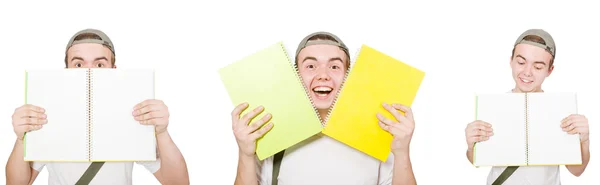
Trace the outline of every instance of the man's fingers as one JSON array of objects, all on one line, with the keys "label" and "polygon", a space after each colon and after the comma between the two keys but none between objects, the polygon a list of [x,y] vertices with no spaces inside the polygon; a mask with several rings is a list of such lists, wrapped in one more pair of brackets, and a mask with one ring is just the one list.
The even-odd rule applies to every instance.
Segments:
[{"label": "man's fingers", "polygon": [[472,130],[481,130],[489,132],[491,132],[494,130],[490,127],[484,126],[483,124],[480,124],[476,125],[471,125],[473,126],[469,129]]},{"label": "man's fingers", "polygon": [[405,117],[410,120],[414,120],[414,118],[412,110],[410,107],[400,104],[396,103],[395,103],[391,105],[393,106],[392,107],[405,113]]},{"label": "man's fingers", "polygon": [[152,105],[149,105],[142,107],[134,110],[132,113],[133,116],[139,116],[153,111],[157,111],[157,106]]},{"label": "man's fingers", "polygon": [[235,127],[236,123],[239,121],[241,112],[242,112],[248,108],[249,104],[247,103],[241,103],[234,108],[231,113],[232,123],[232,127]]},{"label": "man's fingers", "polygon": [[146,100],[145,100],[135,105],[133,109],[136,110],[137,110],[150,105],[160,104],[164,103],[160,100],[150,99]]},{"label": "man's fingers", "polygon": [[136,116],[133,118],[137,121],[142,121],[146,120],[162,118],[167,116],[167,113],[164,111],[153,111],[140,115]]},{"label": "man's fingers", "polygon": [[393,126],[393,125],[397,124],[397,123],[385,117],[379,113],[376,114],[378,115],[376,115],[380,122],[381,122],[389,126]]},{"label": "man's fingers", "polygon": [[243,126],[247,126],[249,122],[253,119],[258,115],[264,111],[264,107],[263,106],[259,106],[257,107],[248,113],[241,117],[238,124],[240,124],[237,126],[245,125]]},{"label": "man's fingers", "polygon": [[407,117],[406,117],[399,112],[398,111],[397,109],[386,103],[384,103],[383,106],[386,110],[392,114],[396,119],[397,120],[401,123],[403,123],[408,122],[408,121]]},{"label": "man's fingers", "polygon": [[21,125],[40,125],[45,124],[47,123],[47,119],[30,118],[21,118],[22,120]]},{"label": "man's fingers", "polygon": [[22,116],[21,114],[20,118],[38,118],[43,119],[47,118],[47,115],[43,113],[34,111],[32,110],[24,110]]},{"label": "man's fingers", "polygon": [[269,123],[260,129],[250,134],[250,138],[255,141],[259,138],[263,137],[267,132],[271,130],[271,128],[275,125],[271,122]]},{"label": "man's fingers", "polygon": [[245,133],[249,134],[256,131],[256,130],[269,121],[272,117],[272,115],[268,113],[266,115],[261,118],[261,119],[256,121],[251,124],[246,128]]},{"label": "man's fingers", "polygon": [[38,130],[42,128],[44,126],[42,125],[20,125],[22,126],[18,126],[16,130],[19,132],[25,133],[28,132]]}]

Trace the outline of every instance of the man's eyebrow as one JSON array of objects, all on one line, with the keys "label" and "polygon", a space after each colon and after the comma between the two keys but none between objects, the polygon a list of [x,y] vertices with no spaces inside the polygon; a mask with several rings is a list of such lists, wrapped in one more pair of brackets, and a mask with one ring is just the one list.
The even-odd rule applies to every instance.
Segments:
[{"label": "man's eyebrow", "polygon": [[72,61],[77,60],[83,60],[83,58],[79,57],[74,57],[70,60]]},{"label": "man's eyebrow", "polygon": [[97,58],[93,61],[103,60],[107,60],[107,61],[109,60],[105,57],[99,57]]},{"label": "man's eyebrow", "polygon": [[315,60],[316,61],[317,60],[316,57],[309,56],[305,57],[302,61],[303,62],[309,60]]},{"label": "man's eyebrow", "polygon": [[342,62],[344,61],[339,57],[333,57],[335,58],[330,58],[329,62],[338,61],[338,59],[341,63]]}]

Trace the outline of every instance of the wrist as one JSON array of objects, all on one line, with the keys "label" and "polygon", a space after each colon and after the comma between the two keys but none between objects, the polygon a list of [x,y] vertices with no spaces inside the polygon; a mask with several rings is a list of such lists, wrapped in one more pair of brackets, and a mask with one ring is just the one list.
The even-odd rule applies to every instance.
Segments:
[{"label": "wrist", "polygon": [[406,149],[404,149],[392,150],[392,154],[396,157],[397,156],[408,156],[410,152],[408,148]]}]

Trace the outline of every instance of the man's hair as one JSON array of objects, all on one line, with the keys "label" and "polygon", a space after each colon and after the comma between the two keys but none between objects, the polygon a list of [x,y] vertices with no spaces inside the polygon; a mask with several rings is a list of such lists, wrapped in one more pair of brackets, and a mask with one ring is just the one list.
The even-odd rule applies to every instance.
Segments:
[{"label": "man's hair", "polygon": [[[73,41],[77,41],[87,39],[93,39],[102,40],[102,39],[99,35],[92,33],[84,33],[77,35],[73,40]],[[114,67],[116,60],[116,58],[114,54],[113,54],[111,58],[111,63]],[[65,64],[67,68],[68,66],[68,55],[66,51],[65,56]],[[103,46],[108,48],[108,47],[103,45]]]},{"label": "man's hair", "polygon": [[[535,35],[528,35],[523,38],[523,40],[534,42],[541,44],[546,45],[546,43],[543,38],[540,37]],[[551,66],[553,66],[554,61],[554,57],[552,57],[549,62],[549,70]],[[516,46],[515,46],[512,51],[511,59],[512,58],[514,58],[514,54],[515,52]]]},{"label": "man's hair", "polygon": [[[309,38],[308,41],[321,40],[326,40],[335,42],[339,44],[341,44],[333,37],[329,35],[325,34],[318,34]],[[346,57],[347,60],[345,66],[346,70],[348,70],[350,65],[350,56],[345,52]],[[298,65],[298,55],[296,55],[295,58],[295,65]]]}]

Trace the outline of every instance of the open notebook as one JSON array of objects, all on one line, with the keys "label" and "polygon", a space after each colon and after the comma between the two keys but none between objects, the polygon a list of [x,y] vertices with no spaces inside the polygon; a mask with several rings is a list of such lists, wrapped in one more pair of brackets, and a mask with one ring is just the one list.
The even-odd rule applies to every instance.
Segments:
[{"label": "open notebook", "polygon": [[265,108],[263,112],[257,116],[250,124],[257,120],[261,119],[266,113],[271,113],[272,117],[270,121],[274,124],[270,131],[257,141],[257,155],[260,160],[267,158],[300,142],[320,132],[322,128],[322,123],[307,93],[295,66],[291,63],[282,41],[274,44],[233,63],[221,68],[218,72],[232,102],[236,106],[243,102],[249,103],[249,107],[240,115],[242,116],[257,107],[261,105]]},{"label": "open notebook", "polygon": [[384,103],[399,103],[407,106],[411,106],[425,74],[424,72],[391,57],[368,46],[363,45],[360,50],[354,66],[350,69],[344,84],[339,93],[334,105],[330,111],[323,133],[328,136],[382,161],[386,161],[391,151],[390,147],[392,142],[393,136],[379,126],[376,114],[380,113],[389,119],[396,120],[382,105]]},{"label": "open notebook", "polygon": [[30,70],[26,72],[26,103],[45,108],[48,122],[42,129],[25,133],[25,161],[61,161],[65,162],[92,161],[156,161],[156,140],[153,125],[142,125],[135,121],[132,113],[135,105],[145,100],[154,98],[154,72],[149,70],[95,69],[88,69]]},{"label": "open notebook", "polygon": [[577,97],[575,93],[549,93],[497,93],[477,94],[476,99],[476,119],[492,124],[494,135],[486,141],[476,143],[474,149],[474,166],[528,166],[561,165],[582,164],[579,135],[569,135],[560,128],[561,120],[570,115],[577,113]]}]

